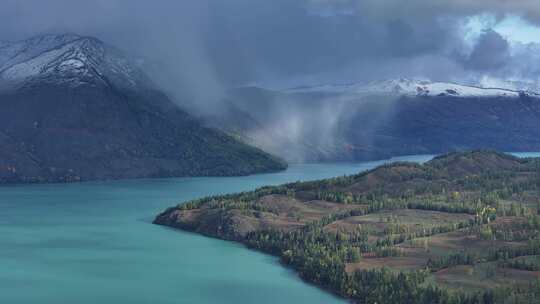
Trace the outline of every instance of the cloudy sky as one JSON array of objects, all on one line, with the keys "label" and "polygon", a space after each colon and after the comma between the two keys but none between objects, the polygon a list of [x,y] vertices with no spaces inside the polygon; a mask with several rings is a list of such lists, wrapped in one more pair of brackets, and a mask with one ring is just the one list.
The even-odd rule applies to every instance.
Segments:
[{"label": "cloudy sky", "polygon": [[148,1],[144,0],[2,0],[0,15],[0,40],[18,40],[42,33],[71,32],[95,36],[143,59],[161,75],[160,81],[165,87],[174,88],[180,80],[195,96],[218,92],[225,87],[252,83],[270,86],[289,86],[327,82],[348,82],[397,77],[417,77],[492,85],[505,80],[536,81],[540,75],[540,4],[537,0],[384,0],[181,0]]}]

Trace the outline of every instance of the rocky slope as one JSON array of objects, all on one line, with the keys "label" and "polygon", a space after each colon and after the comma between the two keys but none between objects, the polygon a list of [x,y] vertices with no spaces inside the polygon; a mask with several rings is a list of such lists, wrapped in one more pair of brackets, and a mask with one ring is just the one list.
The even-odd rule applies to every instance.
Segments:
[{"label": "rocky slope", "polygon": [[119,51],[94,38],[74,35],[46,35],[19,42],[0,43],[0,183],[21,182],[58,182],[129,178],[216,175],[239,175],[284,169],[286,165],[281,161],[258,149],[247,146],[220,132],[203,126],[195,119],[182,110],[157,89],[136,64]]}]

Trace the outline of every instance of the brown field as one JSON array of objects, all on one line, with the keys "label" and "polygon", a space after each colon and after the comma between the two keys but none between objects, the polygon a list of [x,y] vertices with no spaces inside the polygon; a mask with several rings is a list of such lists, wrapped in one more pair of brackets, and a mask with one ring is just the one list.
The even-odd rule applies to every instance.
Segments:
[{"label": "brown field", "polygon": [[488,254],[488,249],[494,249],[506,247],[521,246],[525,245],[525,242],[512,242],[500,241],[482,240],[477,235],[468,233],[467,229],[441,234],[439,234],[430,237],[418,238],[398,245],[399,248],[402,248],[406,256],[418,257],[426,259],[431,258],[436,258],[442,256],[448,255],[454,252],[465,251],[482,256]]},{"label": "brown field", "polygon": [[464,230],[458,231],[434,235],[435,236],[414,239],[395,246],[401,250],[402,256],[394,257],[383,257],[381,258],[363,257],[360,262],[347,264],[347,271],[351,272],[355,270],[368,269],[387,267],[393,270],[414,270],[426,268],[427,259],[436,259],[442,256],[448,255],[454,252],[463,251],[474,253],[481,257],[489,253],[488,249],[517,246],[524,246],[527,242],[510,242],[481,240],[475,235],[470,235]]},{"label": "brown field", "polygon": [[262,197],[257,201],[262,205],[271,207],[279,217],[286,217],[302,223],[318,220],[327,215],[338,212],[354,209],[364,208],[364,205],[349,205],[316,200],[308,201],[304,201],[289,197],[285,195],[268,195]]},{"label": "brown field", "polygon": [[352,272],[358,270],[368,270],[378,268],[387,267],[393,270],[412,270],[421,269],[426,266],[426,260],[422,258],[410,257],[405,256],[403,257],[393,257],[371,258],[362,258],[359,262],[355,263],[348,263],[346,266],[346,272]]},{"label": "brown field", "polygon": [[489,263],[481,263],[474,266],[462,265],[452,267],[438,271],[434,274],[434,278],[437,283],[443,286],[455,289],[474,290],[483,290],[487,288],[494,288],[512,285],[517,285],[525,287],[534,280],[540,278],[540,272],[536,271],[529,271],[497,267],[496,261]]},{"label": "brown field", "polygon": [[337,221],[326,226],[327,231],[337,231],[338,229],[344,231],[354,231],[360,224],[362,229],[366,229],[374,236],[378,236],[383,235],[384,230],[389,228],[392,225],[399,225],[406,229],[411,233],[421,231],[422,229],[462,222],[466,222],[475,217],[467,214],[447,213],[443,212],[406,209],[399,209],[397,210],[388,210],[374,213],[362,216],[356,216]]}]

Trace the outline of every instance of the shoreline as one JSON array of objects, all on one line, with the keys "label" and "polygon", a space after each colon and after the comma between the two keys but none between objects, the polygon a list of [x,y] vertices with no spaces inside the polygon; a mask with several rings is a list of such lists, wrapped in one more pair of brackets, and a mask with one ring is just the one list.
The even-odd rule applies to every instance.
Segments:
[{"label": "shoreline", "polygon": [[230,239],[226,239],[218,237],[217,236],[197,231],[187,228],[174,227],[169,225],[157,222],[155,218],[151,223],[158,226],[178,232],[188,233],[211,239],[218,240],[235,244],[240,246],[247,250],[263,254],[276,259],[277,263],[281,267],[293,274],[295,278],[308,285],[316,288],[329,294],[346,303],[354,303],[351,299],[347,298],[331,289],[325,287],[314,283],[303,278],[297,270],[293,267],[283,262],[284,261],[280,257],[269,252],[252,247],[242,241]]}]

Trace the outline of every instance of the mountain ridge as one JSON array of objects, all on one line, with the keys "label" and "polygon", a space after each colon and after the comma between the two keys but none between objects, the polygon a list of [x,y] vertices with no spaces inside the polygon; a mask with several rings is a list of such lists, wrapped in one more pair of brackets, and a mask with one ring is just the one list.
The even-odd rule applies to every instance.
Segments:
[{"label": "mountain ridge", "polygon": [[456,82],[433,82],[427,79],[405,78],[390,79],[346,84],[326,84],[311,86],[305,86],[288,89],[284,92],[293,93],[317,93],[340,94],[371,95],[369,94],[384,94],[408,96],[416,96],[431,97],[442,96],[465,97],[518,97],[524,94],[540,98],[540,94],[527,90],[521,90],[499,87],[486,87],[479,85],[474,85],[460,84]]},{"label": "mountain ridge", "polygon": [[146,74],[119,51],[97,39],[72,35],[47,35],[18,43],[4,44],[0,47],[0,88],[0,147],[0,183],[59,182],[152,177],[208,176],[241,175],[280,170],[287,166],[282,161],[256,148],[250,147],[219,131],[203,126],[200,121],[181,109],[151,83]]},{"label": "mountain ridge", "polygon": [[[360,161],[387,158],[397,155],[424,154],[436,154],[482,148],[520,152],[540,150],[538,127],[540,123],[540,99],[537,94],[514,91],[512,95],[496,95],[482,94],[478,96],[447,94],[420,95],[416,94],[363,94],[315,91],[274,91],[264,88],[248,87],[234,89],[228,95],[226,101],[242,111],[235,115],[228,114],[216,127],[243,136],[245,141],[293,162],[334,161]],[[256,122],[250,126],[238,125],[239,116]]]}]

